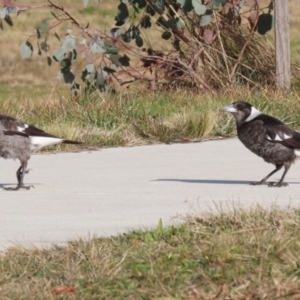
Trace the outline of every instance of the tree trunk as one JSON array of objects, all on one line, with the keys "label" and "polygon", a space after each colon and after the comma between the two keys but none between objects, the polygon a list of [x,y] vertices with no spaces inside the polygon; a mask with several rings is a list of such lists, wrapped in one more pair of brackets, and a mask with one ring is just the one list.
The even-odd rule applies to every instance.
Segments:
[{"label": "tree trunk", "polygon": [[289,28],[289,1],[285,0],[274,0],[275,4],[275,34],[276,68],[276,85],[278,89],[286,89],[290,88],[290,51]]}]

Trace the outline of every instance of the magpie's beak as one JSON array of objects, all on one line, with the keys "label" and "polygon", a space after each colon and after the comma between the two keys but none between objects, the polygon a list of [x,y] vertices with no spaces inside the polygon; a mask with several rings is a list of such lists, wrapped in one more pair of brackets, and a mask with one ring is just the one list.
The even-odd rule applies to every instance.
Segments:
[{"label": "magpie's beak", "polygon": [[232,113],[237,113],[237,109],[232,105],[234,104],[230,104],[230,105],[225,106],[220,109],[222,111]]}]

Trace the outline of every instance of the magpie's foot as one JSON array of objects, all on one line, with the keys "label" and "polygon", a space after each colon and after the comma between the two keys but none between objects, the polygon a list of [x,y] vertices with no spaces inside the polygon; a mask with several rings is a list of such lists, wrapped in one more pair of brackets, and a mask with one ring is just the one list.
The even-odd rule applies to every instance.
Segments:
[{"label": "magpie's foot", "polygon": [[268,187],[280,187],[287,186],[290,184],[283,182],[268,182]]},{"label": "magpie's foot", "polygon": [[264,181],[259,181],[261,182],[251,182],[248,184],[253,185],[264,185],[268,184]]},{"label": "magpie's foot", "polygon": [[3,190],[8,191],[16,191],[20,189],[24,189],[29,190],[30,188],[34,188],[34,186],[29,186],[21,185],[19,186],[19,185],[14,188],[13,187],[3,188]]}]

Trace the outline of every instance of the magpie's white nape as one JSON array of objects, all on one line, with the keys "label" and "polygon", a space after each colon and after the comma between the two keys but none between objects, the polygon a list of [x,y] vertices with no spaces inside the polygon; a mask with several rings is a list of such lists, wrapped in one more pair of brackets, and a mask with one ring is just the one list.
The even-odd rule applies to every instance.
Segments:
[{"label": "magpie's white nape", "polygon": [[[291,165],[300,154],[300,133],[295,131],[279,120],[271,116],[264,114],[249,103],[241,100],[228,105],[221,108],[221,111],[227,112],[232,114],[236,121],[237,133],[240,140],[250,151],[263,158],[266,162],[274,164],[276,168],[269,174],[259,182],[252,182],[251,185],[259,185],[266,184],[271,187],[276,187],[287,186],[288,184],[284,183],[284,179]],[[283,167],[285,169],[281,179],[277,182],[267,182],[267,179]]]}]

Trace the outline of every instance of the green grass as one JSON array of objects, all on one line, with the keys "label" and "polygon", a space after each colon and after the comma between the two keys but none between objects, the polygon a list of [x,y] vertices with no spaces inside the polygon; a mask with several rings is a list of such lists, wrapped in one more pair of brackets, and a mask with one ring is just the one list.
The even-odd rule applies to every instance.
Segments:
[{"label": "green grass", "polygon": [[[127,234],[106,238],[96,238],[71,242],[65,247],[55,247],[45,250],[13,248],[6,252],[0,259],[0,299],[163,299],[167,300],[176,299],[299,299],[300,295],[299,257],[300,245],[300,209],[283,210],[276,207],[265,209],[258,206],[246,211],[236,206],[228,212],[220,210],[217,214],[196,215],[189,217],[184,224],[170,227],[163,227],[160,221],[155,231],[133,231]],[[55,296],[53,289],[62,286],[74,287],[77,292]]]},{"label": "green grass", "polygon": [[88,7],[79,10],[79,14],[86,15],[95,15],[98,17],[108,17],[113,18],[116,16],[117,12],[117,10],[113,9],[102,9],[100,5],[100,7],[92,6],[86,6]]},{"label": "green grass", "polygon": [[[0,299],[154,299],[158,300],[193,299],[300,299],[299,278],[300,210],[282,210],[275,208],[268,210],[257,207],[247,211],[236,209],[229,213],[221,212],[215,215],[193,216],[180,226],[163,228],[160,223],[155,231],[137,231],[121,236],[70,242],[66,247],[56,247],[46,250],[15,248],[5,252],[0,259]],[[2,59],[3,71],[0,89],[0,113],[14,116],[56,135],[71,139],[84,141],[83,148],[89,148],[197,141],[206,138],[236,136],[235,125],[232,116],[218,112],[222,106],[240,99],[248,101],[264,112],[273,115],[286,122],[294,129],[300,130],[300,116],[299,83],[294,83],[293,89],[286,93],[262,89],[252,90],[238,88],[229,90],[216,95],[208,94],[198,94],[180,89],[173,91],[152,93],[139,84],[112,96],[108,94],[96,94],[76,99],[70,99],[69,88],[57,82],[56,77],[58,66],[47,67],[45,57],[40,61],[20,60],[19,45],[26,38],[20,34],[30,32],[41,20],[50,14],[45,10],[20,14],[13,29],[6,26],[1,36],[3,47]],[[91,23],[91,27],[105,26],[109,28],[116,11],[117,2],[103,1],[104,6],[82,8],[82,1],[75,4],[69,0],[63,0],[62,4],[83,24]],[[299,21],[296,1],[291,1],[291,41],[292,59],[299,63]],[[76,287],[76,292],[54,296],[52,290],[60,286]],[[78,146],[56,146],[46,150],[63,150],[78,149]],[[57,40],[51,51],[60,46]]]},{"label": "green grass", "polygon": [[[73,100],[69,96],[68,90],[62,88],[45,96],[42,88],[32,90],[32,96],[25,96],[21,90],[16,90],[15,94],[0,101],[0,112],[18,118],[43,129],[50,133],[70,139],[80,140],[84,142],[82,148],[139,145],[155,143],[167,143],[197,141],[206,138],[235,136],[236,132],[235,125],[232,117],[219,111],[221,107],[239,99],[243,99],[250,102],[263,112],[273,115],[289,124],[294,129],[300,129],[300,103],[297,91],[285,93],[264,90],[252,91],[244,89],[238,89],[217,95],[206,94],[200,95],[182,91],[151,93],[121,92],[114,96],[106,94],[94,94]],[[71,146],[59,146],[48,149],[73,149],[79,147]],[[0,88],[0,94],[5,93],[5,87]]]}]

